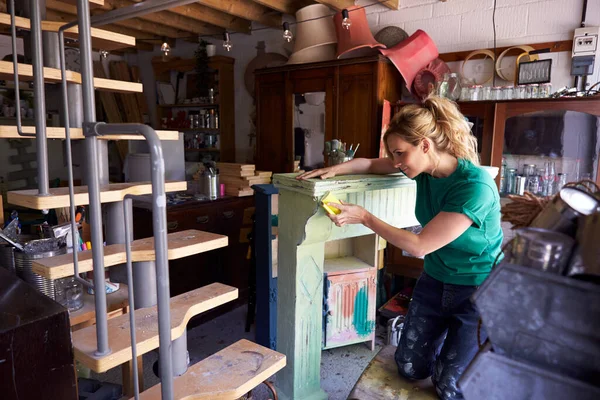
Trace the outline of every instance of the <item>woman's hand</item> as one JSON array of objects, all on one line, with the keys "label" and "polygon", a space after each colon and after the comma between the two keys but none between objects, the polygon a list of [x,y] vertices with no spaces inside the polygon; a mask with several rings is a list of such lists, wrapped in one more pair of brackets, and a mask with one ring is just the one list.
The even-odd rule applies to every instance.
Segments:
[{"label": "woman's hand", "polygon": [[353,204],[343,203],[340,200],[340,203],[328,203],[329,206],[335,208],[339,209],[342,213],[336,215],[332,215],[328,214],[329,218],[339,227],[349,224],[362,224],[364,225],[370,213],[362,207]]},{"label": "woman's hand", "polygon": [[321,177],[321,179],[325,179],[336,176],[336,171],[335,171],[333,166],[331,167],[316,169],[311,171],[305,172],[297,176],[296,179],[301,180],[303,180],[311,178]]}]

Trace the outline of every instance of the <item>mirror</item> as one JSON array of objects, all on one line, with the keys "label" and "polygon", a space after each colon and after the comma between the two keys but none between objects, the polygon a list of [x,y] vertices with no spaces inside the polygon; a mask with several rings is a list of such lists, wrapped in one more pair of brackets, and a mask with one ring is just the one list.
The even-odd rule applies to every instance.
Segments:
[{"label": "mirror", "polygon": [[324,167],[325,120],[325,92],[309,92],[301,94],[294,94],[294,155],[300,169],[310,170]]}]

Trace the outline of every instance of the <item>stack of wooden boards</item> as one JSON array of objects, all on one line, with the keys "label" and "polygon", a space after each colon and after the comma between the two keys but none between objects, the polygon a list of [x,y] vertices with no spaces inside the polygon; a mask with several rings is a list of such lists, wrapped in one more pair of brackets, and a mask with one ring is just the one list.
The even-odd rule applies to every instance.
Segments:
[{"label": "stack of wooden boards", "polygon": [[217,163],[217,167],[219,170],[219,183],[225,184],[225,192],[227,195],[240,197],[253,195],[255,193],[251,188],[252,185],[261,184],[267,184],[271,183],[272,172],[255,170],[255,165],[251,164],[221,163]]}]

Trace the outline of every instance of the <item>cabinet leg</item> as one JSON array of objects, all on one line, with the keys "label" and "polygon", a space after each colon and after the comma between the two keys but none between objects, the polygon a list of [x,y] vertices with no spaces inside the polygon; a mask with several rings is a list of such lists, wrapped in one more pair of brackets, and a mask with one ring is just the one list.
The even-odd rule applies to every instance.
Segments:
[{"label": "cabinet leg", "polygon": [[[121,365],[122,373],[123,395],[129,398],[134,397],[133,371],[133,365],[131,360],[128,362]],[[138,372],[139,390],[140,394],[144,389],[143,378],[143,361],[142,356],[138,356],[137,360],[138,364]]]}]

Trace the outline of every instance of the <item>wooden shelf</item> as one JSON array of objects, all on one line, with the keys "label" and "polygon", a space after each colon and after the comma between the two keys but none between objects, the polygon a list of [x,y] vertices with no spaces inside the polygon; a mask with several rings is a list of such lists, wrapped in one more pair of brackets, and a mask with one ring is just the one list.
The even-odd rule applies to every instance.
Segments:
[{"label": "wooden shelf", "polygon": [[[82,308],[74,312],[69,313],[70,324],[73,329],[82,328],[82,323],[86,326],[94,324],[96,319],[95,316],[95,297],[87,293],[85,287],[83,290],[83,300],[84,304]],[[128,308],[128,290],[127,285],[121,283],[119,289],[115,292],[106,295],[107,305],[107,312],[109,316],[116,312],[124,311],[122,310]]]},{"label": "wooden shelf", "polygon": [[[195,230],[187,230],[168,234],[168,260],[174,260],[228,246],[228,237],[221,235]],[[74,272],[72,254],[65,254],[59,256],[35,260],[32,264],[32,271],[51,280],[72,276]],[[132,256],[132,262],[151,261],[155,260],[154,238],[146,238],[133,241],[131,246]],[[104,266],[109,267],[125,263],[126,259],[125,246],[121,244],[104,246]],[[78,252],[78,265],[80,273],[93,270],[92,250]]]},{"label": "wooden shelf", "polygon": [[[121,93],[143,93],[143,84],[135,82],[130,82],[101,78],[94,78],[94,85],[95,89]],[[0,79],[9,80],[13,80],[14,74],[13,63],[8,61],[0,61]],[[61,73],[60,69],[44,67],[44,80],[48,83],[56,83],[61,82]],[[33,70],[32,65],[28,64],[19,63],[18,66],[19,79],[25,81],[31,81],[33,78]],[[81,84],[82,80],[80,73],[66,70],[66,78],[68,82],[73,83]]]},{"label": "wooden shelf", "polygon": [[358,272],[367,272],[374,267],[370,265],[356,257],[351,256],[347,257],[343,257],[330,259],[324,259],[324,265],[323,272],[332,275],[336,275],[340,273],[349,272],[353,273]]},{"label": "wooden shelf", "polygon": [[[73,332],[72,339],[76,360],[97,372],[101,373],[131,360],[132,348],[130,341],[130,331],[129,316],[127,314],[108,320],[109,346],[112,352],[105,356],[96,356],[97,343],[95,325]],[[170,299],[171,322],[171,339],[174,340],[178,338],[185,332],[188,321],[194,316],[236,299],[238,295],[238,289],[218,283],[214,283],[207,286],[174,297]],[[158,318],[157,306],[136,310],[135,315],[137,339],[137,355],[142,355],[159,347]]]},{"label": "wooden shelf", "polygon": [[[12,125],[0,125],[0,139],[35,139],[34,137],[20,136],[17,132],[16,126]],[[113,135],[98,136],[99,140],[146,140],[142,135],[118,134]],[[65,139],[65,127],[46,127],[47,139]],[[179,136],[179,131],[170,131],[162,130],[160,131],[156,131],[161,141],[162,140],[178,140]],[[82,128],[71,128],[70,131],[72,140],[80,140],[85,139]],[[31,126],[24,126],[22,130],[26,133],[35,133],[35,127]]]},{"label": "wooden shelf", "polygon": [[[7,203],[37,210],[52,209],[66,207],[70,206],[68,186],[67,187],[51,188],[48,196],[39,196],[36,189],[29,190],[9,191],[7,194]],[[102,203],[121,202],[125,196],[129,194],[134,195],[143,195],[152,193],[152,187],[150,182],[137,182],[135,183],[120,183],[105,185],[101,186],[100,199]],[[87,186],[78,186],[74,188],[75,190],[75,205],[89,205],[89,196]],[[170,192],[183,191],[187,190],[187,182],[183,181],[165,182],[165,191]]]},{"label": "wooden shelf", "polygon": [[[183,375],[174,378],[173,384],[174,388],[174,399],[238,399],[277,372],[286,366],[286,356],[247,340],[243,339],[190,367]],[[161,394],[160,383],[140,394],[140,399],[149,400],[161,400]]]},{"label": "wooden shelf", "polygon": [[220,149],[214,148],[198,148],[200,149],[192,148],[186,148],[183,150],[190,152],[220,152]]},{"label": "wooden shelf", "polygon": [[[134,37],[92,27],[91,30],[92,42],[92,46],[97,49],[101,49],[109,51],[130,47],[135,47],[136,43]],[[65,23],[53,21],[41,21],[41,27],[43,31],[54,32],[58,32],[60,28]],[[30,19],[16,16],[15,19],[17,29],[30,30]],[[10,14],[4,13],[0,13],[0,26],[9,28],[11,24]],[[65,37],[75,39],[79,39],[77,26],[68,29],[64,33]]]},{"label": "wooden shelf", "polygon": [[181,104],[159,104],[158,107],[165,108],[214,108],[219,106],[219,103],[183,103]]}]

